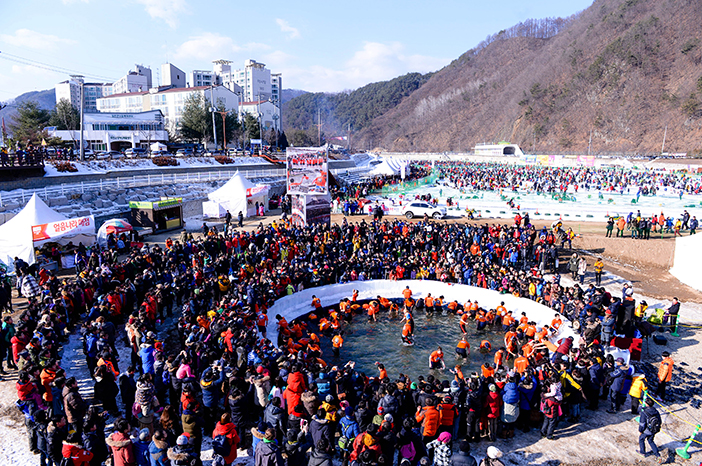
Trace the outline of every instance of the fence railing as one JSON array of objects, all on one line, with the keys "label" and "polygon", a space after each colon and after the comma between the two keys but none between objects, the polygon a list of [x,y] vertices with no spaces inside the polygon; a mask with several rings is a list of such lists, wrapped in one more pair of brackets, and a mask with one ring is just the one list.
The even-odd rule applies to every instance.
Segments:
[{"label": "fence railing", "polygon": [[120,189],[125,189],[150,186],[160,186],[164,185],[216,181],[230,178],[238,171],[246,178],[279,177],[285,176],[285,169],[269,169],[265,170],[223,170],[187,173],[152,174],[104,179],[93,182],[85,182],[67,183],[55,186],[50,186],[34,189],[22,189],[9,192],[0,192],[0,206],[4,207],[15,204],[24,205],[31,197],[35,193],[44,200],[60,196],[82,194],[87,192]]}]

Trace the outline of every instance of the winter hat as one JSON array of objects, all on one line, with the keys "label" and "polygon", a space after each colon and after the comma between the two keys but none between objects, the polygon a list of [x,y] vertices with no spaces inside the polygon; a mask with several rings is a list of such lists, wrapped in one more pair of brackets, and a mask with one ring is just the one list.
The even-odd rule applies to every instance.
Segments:
[{"label": "winter hat", "polygon": [[410,384],[410,388],[413,389],[417,389],[417,384],[414,382],[413,382]]},{"label": "winter hat", "polygon": [[149,429],[145,428],[139,432],[139,440],[141,441],[145,441],[149,439],[150,438],[150,434]]},{"label": "winter hat", "polygon": [[[185,435],[180,435],[177,439],[177,445],[183,446],[188,444],[189,442],[189,440],[187,436]],[[149,430],[147,429],[146,429],[147,431]]]},{"label": "winter hat", "polygon": [[325,399],[326,402],[328,403],[332,403],[334,401],[334,397],[331,395],[327,395]]},{"label": "winter hat", "polygon": [[349,417],[353,415],[353,408],[351,406],[347,406],[344,411],[344,414]]},{"label": "winter hat", "polygon": [[384,412],[384,408],[382,406],[378,406],[377,411],[378,414],[382,415]]},{"label": "winter hat", "polygon": [[392,423],[394,421],[393,416],[389,413],[384,415],[384,421],[386,421]]},{"label": "winter hat", "polygon": [[497,447],[493,446],[489,446],[487,449],[487,454],[488,458],[493,459],[497,459],[502,453]]},{"label": "winter hat", "polygon": [[438,439],[440,442],[445,443],[449,443],[451,440],[452,436],[450,433],[446,432],[442,432],[439,436]]},{"label": "winter hat", "polygon": [[497,388],[495,384],[490,384],[489,386],[489,390],[493,392],[497,392]]}]

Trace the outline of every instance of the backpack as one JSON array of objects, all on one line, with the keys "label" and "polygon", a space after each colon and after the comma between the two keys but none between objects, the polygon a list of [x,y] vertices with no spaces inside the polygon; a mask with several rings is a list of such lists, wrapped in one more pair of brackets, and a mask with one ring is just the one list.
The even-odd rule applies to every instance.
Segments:
[{"label": "backpack", "polygon": [[662,421],[659,413],[656,412],[655,415],[648,416],[646,423],[646,430],[647,430],[654,434],[658,433],[661,429]]},{"label": "backpack", "polygon": [[400,457],[404,459],[408,459],[410,462],[413,461],[416,455],[416,450],[412,441],[411,441],[407,444],[402,446],[399,451]]},{"label": "backpack", "polygon": [[162,383],[166,386],[172,385],[171,384],[171,375],[169,370],[168,369],[164,369],[162,373]]},{"label": "backpack", "polygon": [[212,445],[214,453],[215,453],[223,457],[227,457],[231,451],[231,446],[228,438],[224,435],[217,435],[213,440]]}]

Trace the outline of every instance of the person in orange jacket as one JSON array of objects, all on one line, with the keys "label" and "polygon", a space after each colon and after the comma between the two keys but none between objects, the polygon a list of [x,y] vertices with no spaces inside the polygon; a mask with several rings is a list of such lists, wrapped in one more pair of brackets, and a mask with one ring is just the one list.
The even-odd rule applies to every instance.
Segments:
[{"label": "person in orange jacket", "polygon": [[445,364],[443,358],[444,354],[440,346],[435,351],[430,354],[429,359],[429,365],[430,369],[445,369]]},{"label": "person in orange jacket", "polygon": [[437,437],[440,424],[440,413],[435,405],[436,401],[432,398],[428,398],[426,402],[428,406],[422,407],[418,407],[415,418],[418,424],[419,422],[422,436],[425,444],[433,440]]},{"label": "person in orange jacket", "polygon": [[659,368],[658,375],[658,386],[656,390],[656,394],[660,399],[664,399],[667,384],[671,381],[674,362],[670,356],[670,352],[663,352],[662,355],[664,359],[663,359]]}]

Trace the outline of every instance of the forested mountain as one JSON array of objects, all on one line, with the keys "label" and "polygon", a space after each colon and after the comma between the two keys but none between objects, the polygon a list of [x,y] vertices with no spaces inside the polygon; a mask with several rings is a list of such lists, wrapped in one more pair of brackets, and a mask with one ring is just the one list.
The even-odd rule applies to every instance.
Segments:
[{"label": "forested mountain", "polygon": [[17,114],[16,107],[23,102],[32,101],[38,102],[39,108],[46,110],[52,110],[56,104],[55,93],[54,89],[47,89],[49,90],[35,91],[31,91],[18,96],[8,103],[6,107],[0,110],[0,117],[5,119],[6,126],[8,125],[14,120],[14,116]]},{"label": "forested mountain", "polygon": [[334,94],[326,93],[306,93],[290,100],[283,105],[283,119],[286,131],[293,130],[311,130],[316,123],[320,111],[323,128],[326,133],[346,134],[349,124],[353,132],[357,131],[369,124],[372,120],[398,105],[402,100],[424,84],[430,78],[431,74],[410,73],[388,81],[369,84],[356,90]]},{"label": "forested mountain", "polygon": [[590,137],[593,153],[622,152],[659,153],[667,126],[666,152],[695,152],[702,148],[702,0],[596,0],[592,6],[572,18],[527,22],[496,34],[433,75],[425,84],[361,129],[353,138],[355,147],[381,147],[389,150],[452,151],[470,149],[475,143],[506,140],[519,144],[527,151],[586,153]]}]

